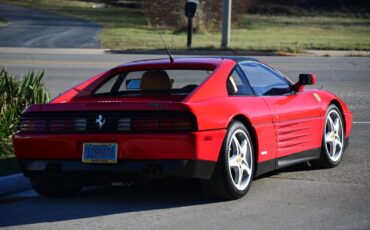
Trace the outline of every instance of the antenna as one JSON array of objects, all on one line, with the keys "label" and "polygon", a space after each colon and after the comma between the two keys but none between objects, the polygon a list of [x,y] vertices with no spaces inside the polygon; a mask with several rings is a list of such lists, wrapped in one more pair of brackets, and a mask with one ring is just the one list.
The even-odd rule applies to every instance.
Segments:
[{"label": "antenna", "polygon": [[157,31],[161,39],[163,45],[166,50],[167,53],[170,59],[171,64],[174,60],[171,55],[170,51],[169,50],[165,44],[165,43],[161,34],[159,31],[157,24],[155,24],[156,31]]}]

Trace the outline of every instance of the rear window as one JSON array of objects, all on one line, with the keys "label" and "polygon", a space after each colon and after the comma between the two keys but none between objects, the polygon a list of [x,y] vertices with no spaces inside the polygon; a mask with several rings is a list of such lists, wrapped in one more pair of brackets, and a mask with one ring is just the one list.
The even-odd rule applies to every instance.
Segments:
[{"label": "rear window", "polygon": [[95,95],[131,95],[129,94],[138,95],[143,93],[166,94],[181,94],[185,95],[190,93],[202,83],[212,72],[212,70],[196,70],[164,69],[158,70],[136,71],[119,73],[111,77],[95,91]]}]

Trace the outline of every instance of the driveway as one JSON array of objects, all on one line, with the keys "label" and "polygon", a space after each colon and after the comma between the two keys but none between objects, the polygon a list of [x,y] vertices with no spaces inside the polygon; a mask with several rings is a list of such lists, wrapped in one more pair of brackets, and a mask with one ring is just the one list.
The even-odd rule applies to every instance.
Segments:
[{"label": "driveway", "polygon": [[57,15],[44,11],[29,9],[12,5],[4,4],[0,4],[0,17],[8,21],[9,22],[8,26],[0,28],[0,47],[23,47],[46,48],[99,48],[100,46],[97,36],[99,31],[101,30],[101,26],[96,23],[87,21],[79,20]]}]

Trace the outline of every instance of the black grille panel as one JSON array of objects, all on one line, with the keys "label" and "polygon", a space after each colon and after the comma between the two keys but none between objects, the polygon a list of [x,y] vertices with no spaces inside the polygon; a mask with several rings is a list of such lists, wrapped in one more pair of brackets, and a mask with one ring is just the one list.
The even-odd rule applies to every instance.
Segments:
[{"label": "black grille panel", "polygon": [[[118,111],[103,111],[93,112],[89,111],[87,112],[35,112],[22,114],[20,121],[17,127],[18,132],[23,133],[120,133],[135,132],[132,128],[133,120],[137,118],[152,118],[164,116],[177,116],[182,117],[185,115],[191,115],[187,113],[172,111],[161,112],[153,111],[150,112],[146,111],[128,112]],[[192,118],[195,124],[195,119]]]}]

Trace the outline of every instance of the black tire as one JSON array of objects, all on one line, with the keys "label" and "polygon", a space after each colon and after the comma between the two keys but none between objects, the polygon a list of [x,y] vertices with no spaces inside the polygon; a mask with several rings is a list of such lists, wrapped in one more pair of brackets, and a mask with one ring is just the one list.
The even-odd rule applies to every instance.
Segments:
[{"label": "black tire", "polygon": [[[238,199],[242,197],[246,194],[250,187],[255,171],[255,157],[253,145],[251,136],[248,130],[242,123],[237,121],[233,121],[229,126],[223,144],[218,161],[212,176],[211,180],[206,180],[200,181],[204,192],[214,198],[224,200],[233,200]],[[244,132],[248,138],[250,144],[251,156],[251,173],[249,181],[246,187],[241,190],[237,188],[234,184],[231,171],[229,169],[229,148],[232,136],[239,130]]]},{"label": "black tire", "polygon": [[[344,154],[345,144],[344,139],[345,133],[344,135],[343,117],[340,110],[339,109],[336,105],[332,104],[328,107],[325,118],[324,130],[322,138],[322,144],[321,148],[320,159],[312,162],[313,166],[317,167],[318,168],[331,168],[335,167],[340,164],[341,161]],[[333,114],[338,115],[340,127],[342,132],[341,139],[342,146],[341,153],[336,157],[331,157],[329,152],[330,152],[327,144],[326,143],[325,138],[327,126],[327,122],[329,114]]]},{"label": "black tire", "polygon": [[77,185],[68,184],[57,178],[52,176],[46,175],[37,175],[35,176],[30,177],[30,181],[33,188],[36,192],[42,196],[49,197],[61,197],[70,196],[78,194],[82,187],[83,186]]}]

